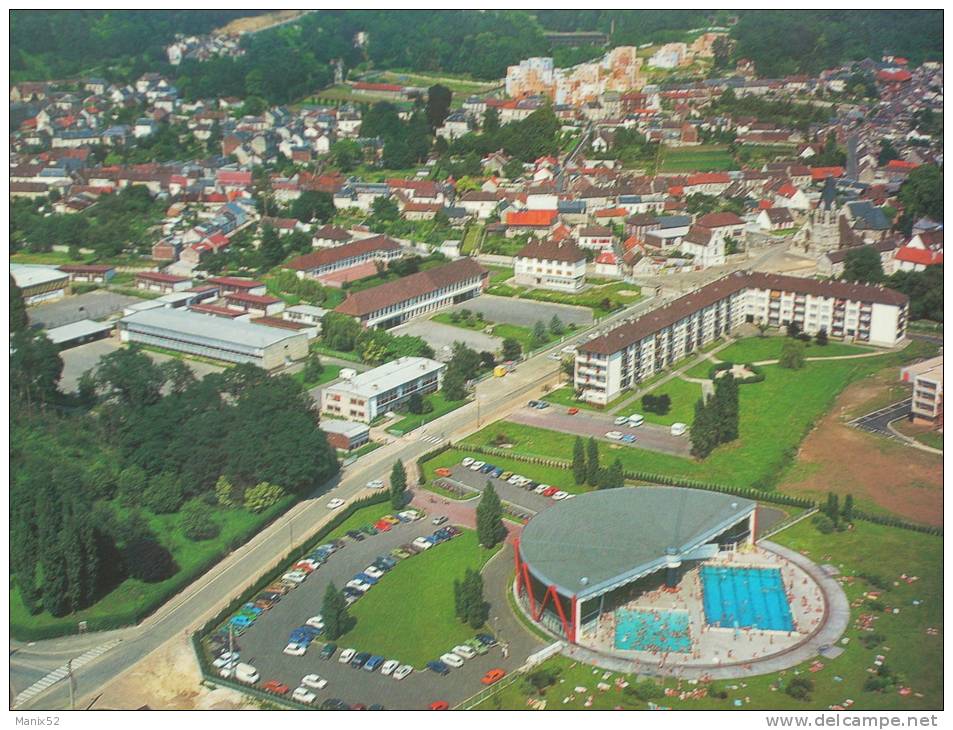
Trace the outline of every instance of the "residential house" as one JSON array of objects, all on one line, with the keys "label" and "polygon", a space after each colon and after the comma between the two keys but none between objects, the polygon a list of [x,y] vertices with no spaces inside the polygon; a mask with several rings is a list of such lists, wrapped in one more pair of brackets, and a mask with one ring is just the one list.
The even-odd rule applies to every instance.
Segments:
[{"label": "residential house", "polygon": [[775,207],[773,208],[765,208],[759,214],[756,221],[761,230],[771,232],[792,228],[796,225],[795,220],[791,213],[790,209]]},{"label": "residential house", "polygon": [[587,258],[585,252],[569,238],[558,241],[549,238],[540,240],[533,239],[514,256],[514,269],[515,281],[518,285],[569,292],[579,292],[585,284]]},{"label": "residential house", "polygon": [[599,250],[611,249],[615,240],[614,233],[610,227],[594,225],[582,227],[577,230],[577,239],[580,247]]}]

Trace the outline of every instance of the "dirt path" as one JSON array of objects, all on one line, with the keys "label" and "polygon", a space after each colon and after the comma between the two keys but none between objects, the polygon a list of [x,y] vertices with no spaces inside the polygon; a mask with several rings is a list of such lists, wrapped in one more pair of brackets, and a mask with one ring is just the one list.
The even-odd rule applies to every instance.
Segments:
[{"label": "dirt path", "polygon": [[284,23],[303,15],[309,11],[297,10],[280,10],[259,15],[239,18],[233,20],[224,26],[215,30],[213,34],[218,35],[255,33],[276,25]]},{"label": "dirt path", "polygon": [[781,492],[800,493],[823,499],[829,491],[844,495],[851,492],[860,509],[877,507],[909,520],[930,525],[942,525],[943,488],[942,477],[942,458],[848,426],[847,414],[862,410],[861,406],[881,397],[890,382],[880,377],[865,379],[848,387],[838,398],[832,410],[807,437],[800,448],[796,465],[789,472],[780,486]]}]

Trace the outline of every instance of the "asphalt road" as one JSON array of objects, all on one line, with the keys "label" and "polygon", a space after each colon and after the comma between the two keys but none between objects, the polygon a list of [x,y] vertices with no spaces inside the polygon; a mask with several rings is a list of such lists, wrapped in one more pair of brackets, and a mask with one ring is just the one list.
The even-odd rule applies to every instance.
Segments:
[{"label": "asphalt road", "polygon": [[[388,475],[393,461],[399,458],[409,465],[436,445],[412,433],[363,456],[340,473],[311,498],[303,501],[237,550],[138,625],[108,633],[57,638],[28,645],[13,641],[10,668],[11,689],[14,695],[31,685],[36,677],[36,665],[58,667],[87,650],[114,638],[122,639],[118,645],[73,673],[77,706],[86,706],[104,685],[170,640],[183,640],[236,595],[276,564],[277,557],[284,555],[292,544],[299,544],[317,531],[331,516],[325,505],[330,495],[350,501],[365,493],[365,482]],[[551,351],[547,350],[522,363],[504,378],[490,378],[477,384],[474,401],[429,424],[428,431],[457,441],[492,421],[506,417],[515,405],[540,394],[543,387],[556,381],[559,365],[545,356]],[[22,705],[19,709],[64,709],[69,707],[68,686],[60,681]],[[600,322],[600,329],[659,306],[662,302],[650,297]],[[580,342],[587,333],[581,332],[558,346]],[[504,607],[500,619],[510,612]]]},{"label": "asphalt road", "polygon": [[[580,410],[576,415],[569,415],[567,411],[557,406],[552,406],[542,411],[525,406],[511,414],[509,421],[569,434],[573,434],[586,437],[591,436],[617,447],[641,449],[687,457],[690,453],[691,445],[687,435],[679,437],[671,436],[670,427],[646,422],[636,428],[614,425],[614,416]],[[636,441],[632,444],[606,439],[605,433],[615,431],[636,436]]]},{"label": "asphalt road", "polygon": [[891,438],[896,438],[886,426],[893,421],[906,416],[911,412],[912,398],[908,398],[904,400],[874,411],[851,421],[849,425]]},{"label": "asphalt road", "polygon": [[[300,586],[286,596],[273,608],[261,616],[238,640],[242,660],[250,663],[258,669],[263,681],[278,679],[294,689],[305,674],[316,673],[328,680],[328,687],[316,692],[319,702],[334,696],[349,703],[382,704],[389,709],[424,709],[431,701],[444,700],[453,706],[482,689],[479,679],[487,670],[498,667],[511,671],[519,667],[526,655],[511,651],[505,659],[499,647],[492,648],[489,653],[469,660],[446,676],[438,676],[418,666],[409,677],[399,681],[376,672],[353,669],[336,661],[346,644],[339,643],[339,650],[331,661],[322,660],[318,654],[324,642],[318,638],[302,658],[282,654],[290,631],[320,611],[324,593],[330,581],[340,587],[380,556],[399,545],[435,531],[428,515],[424,520],[399,525],[389,532],[371,536],[360,542],[346,539],[347,546],[336,553]],[[373,646],[353,646],[354,650],[375,653]],[[374,587],[361,600],[373,600]],[[440,551],[445,545],[436,545],[429,550]],[[395,659],[405,663],[399,655],[385,659]],[[386,573],[381,581],[389,580]]]}]

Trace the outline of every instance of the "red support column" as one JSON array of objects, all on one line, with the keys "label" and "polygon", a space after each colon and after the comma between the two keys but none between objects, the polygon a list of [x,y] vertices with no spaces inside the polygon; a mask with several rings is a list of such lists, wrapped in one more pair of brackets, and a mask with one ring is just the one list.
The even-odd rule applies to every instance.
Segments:
[{"label": "red support column", "polygon": [[519,596],[522,587],[521,578],[521,563],[519,551],[519,538],[517,537],[514,541],[515,576],[516,590],[516,595]]},{"label": "red support column", "polygon": [[552,593],[557,613],[561,621],[565,635],[568,641],[574,641],[574,637],[573,624],[567,620],[557,593],[554,586],[550,586],[550,590]]},{"label": "red support column", "polygon": [[550,596],[553,591],[553,587],[551,586],[547,588],[542,601],[540,604],[538,611],[534,612],[534,620],[538,622],[541,618],[546,604]]}]

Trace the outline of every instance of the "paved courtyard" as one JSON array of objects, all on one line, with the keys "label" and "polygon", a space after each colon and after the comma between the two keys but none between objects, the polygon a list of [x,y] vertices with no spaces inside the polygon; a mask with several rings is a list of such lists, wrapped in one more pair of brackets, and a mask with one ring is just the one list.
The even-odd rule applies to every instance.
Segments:
[{"label": "paved courtyard", "polygon": [[47,329],[73,323],[84,319],[101,320],[122,312],[123,308],[129,304],[144,301],[135,297],[99,290],[88,293],[66,297],[58,301],[31,307],[28,311],[31,324],[40,325]]},{"label": "paved courtyard", "polygon": [[449,359],[454,342],[462,342],[469,347],[479,352],[485,351],[494,352],[498,351],[502,345],[502,338],[486,334],[482,332],[440,323],[430,320],[422,320],[418,319],[392,329],[391,333],[395,335],[404,335],[419,336],[433,348],[438,360],[445,361]]},{"label": "paved courtyard", "polygon": [[467,309],[473,312],[481,312],[487,321],[531,327],[539,320],[547,324],[556,314],[564,324],[589,325],[593,322],[592,310],[587,307],[583,307],[484,294],[476,298],[450,308],[451,311]]}]

